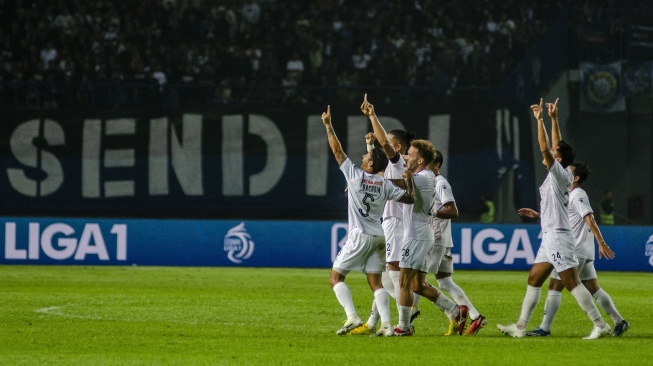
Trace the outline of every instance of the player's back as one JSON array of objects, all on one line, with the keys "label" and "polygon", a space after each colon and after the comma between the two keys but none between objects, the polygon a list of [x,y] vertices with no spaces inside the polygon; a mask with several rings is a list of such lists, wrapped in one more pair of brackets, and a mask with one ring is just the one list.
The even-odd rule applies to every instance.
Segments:
[{"label": "player's back", "polygon": [[399,200],[403,195],[405,191],[395,186],[392,182],[377,174],[370,174],[357,167],[348,159],[341,165],[341,169],[347,178],[348,212],[350,224],[350,228],[358,228],[365,234],[383,236],[383,230],[381,224],[382,215],[385,205],[388,200]]}]

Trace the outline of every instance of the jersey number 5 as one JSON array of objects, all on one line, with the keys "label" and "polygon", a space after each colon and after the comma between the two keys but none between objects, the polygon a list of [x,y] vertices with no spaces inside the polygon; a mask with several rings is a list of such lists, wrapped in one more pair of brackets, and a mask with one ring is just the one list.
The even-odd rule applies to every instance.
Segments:
[{"label": "jersey number 5", "polygon": [[374,202],[374,199],[372,195],[368,193],[365,193],[365,195],[362,201],[363,204],[366,208],[365,212],[360,208],[358,209],[360,214],[364,217],[368,217],[369,216],[370,206],[368,202],[369,201]]}]

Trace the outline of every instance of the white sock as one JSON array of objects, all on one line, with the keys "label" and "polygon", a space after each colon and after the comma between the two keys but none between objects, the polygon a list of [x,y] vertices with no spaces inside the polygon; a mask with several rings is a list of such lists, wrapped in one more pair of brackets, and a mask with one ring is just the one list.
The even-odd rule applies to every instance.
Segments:
[{"label": "white sock", "polygon": [[561,292],[553,290],[548,290],[547,297],[544,308],[544,314],[543,319],[541,323],[540,328],[546,331],[550,331],[551,324],[554,318],[560,307],[561,303]]},{"label": "white sock", "polygon": [[601,316],[598,309],[594,303],[591,295],[589,291],[582,285],[578,285],[570,292],[576,299],[580,306],[583,310],[593,322],[595,327],[601,327],[605,326],[605,322]]},{"label": "white sock", "polygon": [[333,288],[334,291],[339,302],[344,309],[348,318],[349,319],[353,318],[358,317],[353,301],[351,292],[347,285],[343,282],[338,282]]},{"label": "white sock", "polygon": [[399,319],[398,326],[402,329],[407,330],[410,324],[410,320],[411,306],[399,306]]},{"label": "white sock", "polygon": [[381,322],[385,324],[390,322],[389,296],[389,295],[385,288],[379,288],[374,293],[375,302],[381,319]]},{"label": "white sock", "polygon": [[611,318],[614,324],[617,325],[623,321],[622,317],[616,308],[611,298],[608,293],[606,293],[603,289],[599,289],[593,296],[601,307]]},{"label": "white sock", "polygon": [[521,329],[525,329],[533,314],[534,310],[538,303],[541,295],[541,287],[535,287],[528,285],[526,293],[523,301],[522,306],[521,312],[519,320],[517,324],[517,328]]},{"label": "white sock", "polygon": [[388,274],[394,286],[394,298],[396,302],[397,309],[399,309],[400,303],[399,304],[400,298],[400,293],[401,289],[399,284],[400,272],[398,271],[388,271]]},{"label": "white sock", "polygon": [[384,271],[383,273],[382,271],[382,284],[388,293],[393,299],[397,299],[397,293],[398,293],[395,286],[390,274],[388,271]]},{"label": "white sock", "polygon": [[457,304],[451,300],[442,293],[441,292],[434,303],[436,307],[445,313],[450,320],[455,319],[457,312]]},{"label": "white sock", "polygon": [[437,280],[439,287],[446,292],[450,294],[455,302],[460,305],[464,305],[468,307],[468,312],[472,319],[476,319],[480,314],[474,307],[471,302],[467,297],[465,293],[457,284],[453,282],[451,276],[440,279]]},{"label": "white sock", "polygon": [[372,304],[372,309],[370,315],[370,316],[367,321],[367,326],[371,329],[375,328],[376,323],[378,322],[380,318],[378,308],[377,310],[376,301],[375,299]]},{"label": "white sock", "polygon": [[413,294],[414,298],[413,305],[414,306],[418,308],[420,303],[421,297],[419,294],[415,293]]}]

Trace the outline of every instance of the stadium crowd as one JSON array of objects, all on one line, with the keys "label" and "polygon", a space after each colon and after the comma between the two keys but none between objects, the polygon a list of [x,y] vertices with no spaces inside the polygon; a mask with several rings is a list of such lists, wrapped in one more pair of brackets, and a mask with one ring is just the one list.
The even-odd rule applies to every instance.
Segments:
[{"label": "stadium crowd", "polygon": [[[306,103],[324,99],[324,87],[331,87],[329,97],[351,102],[359,96],[359,91],[349,92],[346,87],[364,86],[387,87],[426,87],[435,95],[447,95],[466,88],[486,87],[499,83],[565,6],[573,5],[592,21],[602,5],[622,5],[623,1],[609,0],[579,4],[566,0],[540,2],[516,0],[403,1],[393,0],[327,0],[315,2],[301,2],[285,0],[198,0],[194,1],[150,0],[131,1],[97,0],[22,1],[0,0],[0,105],[39,108],[64,108],[74,106],[101,108],[140,106],[152,103],[172,107],[188,101],[218,104],[250,103],[283,104]],[[396,101],[408,97],[398,91]]]}]

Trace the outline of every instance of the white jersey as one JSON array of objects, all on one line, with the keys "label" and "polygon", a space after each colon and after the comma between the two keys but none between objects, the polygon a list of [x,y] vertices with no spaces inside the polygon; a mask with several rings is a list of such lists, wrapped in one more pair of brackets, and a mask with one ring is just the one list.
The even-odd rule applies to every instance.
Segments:
[{"label": "white jersey", "polygon": [[[405,160],[401,154],[397,153],[399,157],[398,161],[396,163],[388,162],[388,165],[383,175],[388,179],[402,179],[404,173],[406,169],[405,164]],[[387,201],[383,214],[384,219],[392,217],[403,219],[403,209],[405,206],[405,204],[394,201]]]},{"label": "white jersey", "polygon": [[411,240],[427,240],[433,242],[434,238],[433,231],[430,224],[430,219],[429,212],[435,189],[435,175],[430,170],[426,169],[414,174],[415,192],[415,201],[412,207],[405,207],[403,220],[404,228],[404,242]]},{"label": "white jersey", "polygon": [[405,191],[397,187],[391,182],[385,178],[377,174],[369,174],[353,164],[348,157],[341,165],[340,168],[347,180],[349,230],[357,228],[364,234],[380,236],[384,235],[381,223],[382,214],[386,201],[391,200],[398,200],[402,198],[405,193]]},{"label": "white jersey", "polygon": [[442,208],[446,204],[455,201],[451,187],[446,178],[441,175],[438,175],[434,178],[436,179],[435,192],[430,212],[431,218],[431,224],[434,234],[434,245],[449,248],[453,247],[451,223],[451,219],[444,219],[436,217],[436,212]]},{"label": "white jersey", "polygon": [[588,197],[585,191],[579,187],[578,187],[570,192],[570,202],[568,208],[568,215],[573,234],[576,247],[576,253],[578,258],[593,260],[595,259],[595,254],[594,237],[584,219],[589,214],[593,214]]},{"label": "white jersey", "polygon": [[540,188],[541,202],[540,206],[541,214],[541,224],[543,232],[548,232],[556,230],[571,230],[567,209],[569,201],[569,190],[573,181],[573,175],[569,169],[565,169],[555,158],[553,164],[550,168],[547,176]]}]

